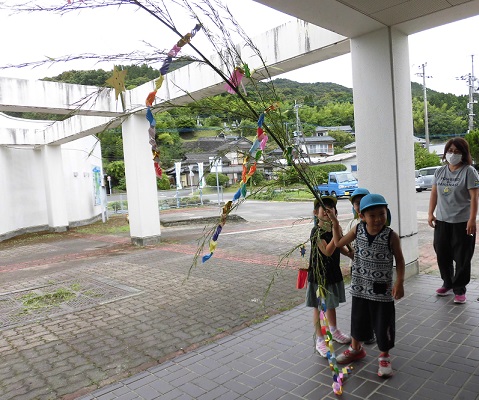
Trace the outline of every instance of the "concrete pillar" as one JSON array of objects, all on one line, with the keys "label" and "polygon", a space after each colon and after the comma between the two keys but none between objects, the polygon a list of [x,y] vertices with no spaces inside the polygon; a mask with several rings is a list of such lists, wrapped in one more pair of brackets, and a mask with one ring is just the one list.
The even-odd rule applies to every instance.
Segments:
[{"label": "concrete pillar", "polygon": [[[42,158],[44,173],[45,188],[48,220],[48,224],[51,230],[58,232],[67,231],[69,224],[68,217],[66,193],[64,184],[65,180],[62,157],[61,146],[57,145],[46,145],[42,147]],[[73,175],[70,179],[74,179]]]},{"label": "concrete pillar", "polygon": [[144,115],[130,115],[122,125],[122,131],[124,154],[129,216],[130,232],[132,243],[140,246],[158,243],[160,239],[160,224],[156,178],[149,139],[148,129],[149,124]]},{"label": "concrete pillar", "polygon": [[384,28],[362,36],[351,39],[351,55],[352,59],[356,141],[357,147],[359,185],[384,196],[388,202],[392,217],[391,227],[399,234],[407,268],[407,276],[418,272],[418,236],[414,179],[414,156],[412,108],[408,45],[407,36],[391,28]]}]

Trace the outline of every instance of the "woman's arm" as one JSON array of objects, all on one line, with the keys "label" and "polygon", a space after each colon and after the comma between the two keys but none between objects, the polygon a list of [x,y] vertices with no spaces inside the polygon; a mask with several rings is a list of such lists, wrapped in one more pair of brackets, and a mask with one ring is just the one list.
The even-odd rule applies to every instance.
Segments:
[{"label": "woman's arm", "polygon": [[476,219],[478,207],[479,189],[479,188],[473,188],[468,190],[471,198],[470,211],[470,217],[467,223],[467,229],[466,227],[467,233],[468,235],[472,235],[476,233]]},{"label": "woman's arm", "polygon": [[429,202],[428,217],[428,224],[433,228],[435,228],[435,224],[436,218],[434,214],[435,209],[437,205],[437,185],[433,185],[431,189],[431,193]]}]

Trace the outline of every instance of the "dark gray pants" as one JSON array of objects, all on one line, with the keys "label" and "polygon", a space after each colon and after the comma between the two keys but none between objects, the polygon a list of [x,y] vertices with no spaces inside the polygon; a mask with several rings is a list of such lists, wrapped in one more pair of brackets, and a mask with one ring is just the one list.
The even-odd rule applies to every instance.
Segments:
[{"label": "dark gray pants", "polygon": [[437,261],[444,287],[448,288],[452,288],[456,295],[461,295],[466,293],[466,285],[470,282],[471,268],[471,260],[474,253],[476,235],[467,235],[466,230],[467,222],[457,223],[449,223],[436,220],[436,224],[434,232],[434,247],[437,257]]}]

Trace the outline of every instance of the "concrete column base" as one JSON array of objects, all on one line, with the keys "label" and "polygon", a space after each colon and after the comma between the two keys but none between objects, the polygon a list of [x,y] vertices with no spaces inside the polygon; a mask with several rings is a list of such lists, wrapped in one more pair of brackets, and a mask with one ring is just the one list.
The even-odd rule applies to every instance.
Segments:
[{"label": "concrete column base", "polygon": [[49,230],[51,232],[59,233],[68,231],[69,230],[69,226],[60,226],[56,227],[50,227]]},{"label": "concrete column base", "polygon": [[405,278],[406,279],[412,276],[419,274],[419,260],[416,260],[407,264],[406,263]]},{"label": "concrete column base", "polygon": [[155,235],[157,236],[143,237],[131,237],[131,241],[133,245],[143,247],[141,246],[154,245],[160,243],[160,239],[161,235]]},{"label": "concrete column base", "polygon": [[[405,280],[412,276],[420,274],[419,273],[419,260],[416,260],[406,264],[405,269]],[[396,271],[394,268],[394,281],[396,278]]]}]

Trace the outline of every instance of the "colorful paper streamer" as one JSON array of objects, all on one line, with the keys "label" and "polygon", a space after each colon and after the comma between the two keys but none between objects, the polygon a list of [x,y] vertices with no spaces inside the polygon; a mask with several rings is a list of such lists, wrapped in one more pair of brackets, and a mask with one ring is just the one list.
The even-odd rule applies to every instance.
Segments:
[{"label": "colorful paper streamer", "polygon": [[160,154],[159,147],[156,141],[156,123],[151,108],[156,97],[157,92],[160,88],[164,80],[164,77],[168,72],[172,62],[173,58],[177,56],[183,46],[189,43],[191,40],[201,28],[201,24],[196,24],[192,31],[183,36],[172,48],[168,53],[160,69],[160,76],[155,81],[155,90],[149,93],[146,99],[145,103],[147,107],[146,118],[150,125],[148,130],[149,136],[149,144],[150,142],[153,157],[155,173],[158,178],[161,178],[162,174],[162,170],[160,164]]},{"label": "colorful paper streamer", "polygon": [[327,356],[330,368],[332,372],[333,382],[332,386],[334,394],[339,396],[342,395],[342,388],[345,378],[352,372],[352,367],[350,366],[339,368],[336,359],[336,355],[334,349],[333,342],[328,320],[326,316],[326,309],[325,296],[320,287],[318,295],[318,299],[320,299],[320,317],[321,333],[329,350]]},{"label": "colorful paper streamer", "polygon": [[[257,136],[248,153],[243,160],[242,173],[242,177],[239,188],[234,195],[232,200],[227,203],[223,208],[220,222],[210,240],[209,248],[210,252],[202,257],[202,264],[212,257],[216,247],[219,234],[226,221],[227,216],[234,202],[236,202],[242,197],[246,197],[247,192],[247,188],[246,184],[256,171],[257,166],[257,162],[261,157],[265,148],[268,137],[262,128],[264,122],[265,116],[268,112],[273,111],[279,106],[276,103],[263,110],[258,119],[257,126]],[[252,161],[252,162],[248,169],[249,162]]]}]

